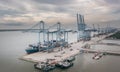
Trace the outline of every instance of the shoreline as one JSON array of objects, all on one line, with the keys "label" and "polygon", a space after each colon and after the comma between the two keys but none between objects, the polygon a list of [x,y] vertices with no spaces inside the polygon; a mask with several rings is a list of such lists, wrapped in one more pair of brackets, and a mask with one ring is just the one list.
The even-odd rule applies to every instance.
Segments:
[{"label": "shoreline", "polygon": [[[71,56],[73,56],[80,53],[80,50],[82,50],[82,47],[86,44],[92,44],[96,43],[96,42],[104,39],[108,36],[113,34],[115,33],[111,33],[107,35],[104,35],[97,37],[92,38],[90,41],[84,42],[76,42],[73,44],[72,44],[70,48],[66,48],[62,51],[49,53],[46,52],[42,53],[44,52],[39,52],[28,55],[25,55],[21,57],[23,60],[35,62],[43,62],[47,60],[45,59],[55,59],[55,62],[58,62],[63,60]],[[61,57],[56,57],[56,55],[59,55]],[[73,51],[70,50],[71,48],[72,50]],[[55,48],[58,49],[60,48]],[[64,54],[62,53],[65,52]]]}]

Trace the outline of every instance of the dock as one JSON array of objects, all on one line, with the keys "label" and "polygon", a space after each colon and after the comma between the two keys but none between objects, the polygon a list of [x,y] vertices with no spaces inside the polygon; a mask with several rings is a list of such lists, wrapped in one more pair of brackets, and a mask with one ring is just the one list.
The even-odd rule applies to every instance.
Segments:
[{"label": "dock", "polygon": [[104,55],[109,55],[120,56],[120,51],[114,51],[104,50],[98,51],[100,50],[90,49],[81,49],[82,52],[89,53],[98,53],[98,52],[106,54]]},{"label": "dock", "polygon": [[[86,44],[93,44],[101,40],[102,40],[108,36],[112,35],[113,34],[115,33],[111,33],[107,35],[102,35],[98,37],[94,37],[90,39],[92,40],[88,41],[84,41],[86,42],[82,41],[76,42],[70,44],[70,47],[64,48],[59,47],[54,49],[53,52],[48,53],[50,52],[38,52],[30,54],[25,55],[20,58],[20,59],[31,62],[44,62],[49,59],[54,61],[56,63],[60,61],[62,61],[71,56],[74,56],[80,53],[81,52],[79,51],[84,49],[82,47]],[[90,51],[89,49],[89,52],[97,52],[92,50]],[[109,53],[111,52],[106,52]]]},{"label": "dock", "polygon": [[[52,52],[46,51],[42,51],[34,53],[25,55],[20,58],[21,59],[26,61],[35,62],[45,62],[49,60],[52,63],[56,63],[60,61],[62,61],[72,56],[74,56],[80,53],[80,52],[84,47],[84,46],[88,45],[95,44],[104,39],[107,37],[111,36],[112,35],[117,32],[116,29],[107,28],[106,27],[104,31],[104,29],[100,29],[98,24],[98,29],[95,29],[94,25],[93,28],[94,29],[86,29],[88,28],[84,20],[84,16],[80,14],[77,14],[77,27],[78,25],[77,32],[77,42],[74,42],[67,45],[69,46],[67,47],[60,45],[62,46],[58,47],[52,48]],[[36,27],[39,27],[39,32],[38,30],[39,38],[39,43],[41,42],[40,38],[41,34],[42,31],[43,39],[43,43],[45,39],[45,34],[47,37],[46,41],[47,40],[49,43],[50,39],[49,37],[50,33],[52,33],[52,37],[51,35],[52,39],[50,40],[54,40],[54,39],[53,34],[54,33],[56,34],[56,38],[55,40],[58,41],[62,41],[60,40],[67,42],[68,44],[68,33],[69,31],[66,30],[66,28],[62,27],[61,23],[59,21],[58,23],[53,25],[46,29],[45,26],[45,25],[44,21],[40,21],[40,23],[38,23],[33,26],[29,29],[28,30],[28,31]],[[95,31],[93,32],[97,31],[98,33],[97,35],[93,36],[91,36],[91,31]],[[54,28],[57,30],[55,31],[51,31],[53,32],[49,31],[52,29]],[[62,36],[63,34],[63,38]]]}]

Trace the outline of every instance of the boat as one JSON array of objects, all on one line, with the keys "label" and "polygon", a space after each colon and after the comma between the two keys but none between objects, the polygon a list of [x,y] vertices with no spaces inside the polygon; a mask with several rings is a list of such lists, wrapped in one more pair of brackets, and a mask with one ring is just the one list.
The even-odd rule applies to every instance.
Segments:
[{"label": "boat", "polygon": [[103,53],[96,53],[93,58],[93,59],[98,60],[105,54]]},{"label": "boat", "polygon": [[41,70],[45,67],[45,63],[43,62],[38,63],[34,64],[34,68],[37,69]]},{"label": "boat", "polygon": [[40,50],[36,49],[35,49],[30,48],[26,49],[27,54],[31,54],[32,53],[38,52]]},{"label": "boat", "polygon": [[62,46],[62,47],[66,47],[68,43],[62,40],[60,41],[53,40],[49,41],[45,41],[43,44],[39,43],[35,45],[36,44],[30,44],[28,48],[24,50],[28,53],[26,54],[29,54],[41,51],[45,52],[50,50],[51,49],[56,48]]},{"label": "boat", "polygon": [[38,46],[32,45],[28,45],[30,46],[26,49],[25,50],[27,53],[28,54],[34,53],[39,51]]},{"label": "boat", "polygon": [[72,56],[66,59],[68,62],[71,62],[75,60],[75,56]]},{"label": "boat", "polygon": [[56,67],[62,68],[60,69],[65,69],[70,67],[74,65],[72,64],[74,63],[66,61],[62,61],[58,63],[57,62]]},{"label": "boat", "polygon": [[47,72],[51,70],[55,69],[55,65],[54,64],[50,64],[42,62],[40,63],[38,63],[34,65],[35,69],[41,70],[45,72]]},{"label": "boat", "polygon": [[93,59],[97,60],[101,58],[99,56],[95,56],[94,55]]}]

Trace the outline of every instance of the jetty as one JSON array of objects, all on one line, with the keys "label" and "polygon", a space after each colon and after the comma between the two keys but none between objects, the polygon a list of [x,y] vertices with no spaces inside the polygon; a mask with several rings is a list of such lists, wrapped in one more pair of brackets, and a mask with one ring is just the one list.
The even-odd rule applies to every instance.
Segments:
[{"label": "jetty", "polygon": [[105,50],[101,50],[89,49],[81,49],[82,52],[89,53],[99,53],[97,52],[104,53],[106,55],[111,55],[120,56],[120,51],[115,51]]},{"label": "jetty", "polygon": [[70,47],[65,48],[61,48],[63,49],[61,50],[60,51],[61,47],[55,48],[54,51],[49,53],[50,52],[38,52],[30,54],[25,55],[20,58],[20,59],[31,62],[44,62],[49,59],[49,60],[53,60],[51,61],[57,63],[57,62],[62,61],[68,58],[69,57],[74,56],[80,53],[80,50],[83,50],[89,52],[98,52],[96,51],[87,49],[83,49],[82,47],[87,44],[93,44],[101,40],[102,40],[108,36],[112,35],[113,34],[115,33],[111,33],[107,35],[102,35],[98,37],[94,37],[90,39],[92,40],[88,41],[84,41],[86,42],[82,41],[76,42],[70,44]]},{"label": "jetty", "polygon": [[[55,63],[55,64],[61,61],[65,60],[70,57],[73,56],[74,56],[80,53],[82,51],[95,52],[97,52],[89,49],[84,49],[85,45],[88,45],[95,44],[104,39],[107,37],[111,36],[112,35],[117,32],[116,29],[112,29],[107,27],[108,28],[102,29],[101,30],[98,26],[98,29],[95,29],[94,24],[92,29],[88,29],[87,25],[85,24],[84,17],[83,15],[77,14],[77,23],[78,27],[77,32],[77,41],[72,43],[68,43],[68,32],[70,32],[65,29],[65,28],[63,29],[61,24],[59,21],[58,23],[54,25],[49,27],[50,28],[45,29],[45,25],[43,21],[40,21],[40,25],[39,23],[35,25],[26,31],[27,32],[31,29],[32,29],[37,26],[39,27],[38,34],[39,32],[39,43],[41,42],[40,38],[41,34],[42,31],[43,37],[43,41],[45,41],[46,39],[45,40],[45,35],[47,35],[47,43],[48,42],[53,41],[55,38],[55,41],[63,41],[63,44],[62,44],[58,47],[53,46],[52,42],[51,44],[47,44],[52,46],[48,46],[48,47],[46,51],[40,51],[40,50],[37,52],[29,54],[27,54],[21,57],[20,59],[27,61],[34,62],[45,62],[49,60],[50,63]],[[92,31],[95,32],[99,33],[98,34],[94,36],[91,36],[91,33]],[[56,29],[56,31],[52,31],[51,33],[50,29],[53,29],[54,26]],[[49,39],[50,35],[52,35],[52,40]],[[53,34],[53,32],[56,36],[54,38]],[[67,46],[64,45],[64,43],[67,43]],[[52,50],[50,53],[49,50],[50,50],[52,49]]]}]

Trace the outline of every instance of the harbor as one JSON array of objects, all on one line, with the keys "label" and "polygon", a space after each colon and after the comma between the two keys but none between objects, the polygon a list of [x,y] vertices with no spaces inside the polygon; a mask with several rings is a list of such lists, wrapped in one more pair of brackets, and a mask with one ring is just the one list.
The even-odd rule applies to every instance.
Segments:
[{"label": "harbor", "polygon": [[[64,50],[59,51],[60,47],[59,48],[55,48],[55,50],[54,51],[50,53],[46,52],[39,52],[27,55],[24,56],[20,58],[20,59],[32,62],[43,62],[47,60],[48,59],[53,59],[54,61],[52,62],[56,62],[56,63],[60,61],[62,61],[66,59],[71,56],[74,56],[80,53],[80,50],[84,50],[90,52],[91,52],[88,48],[88,51],[86,48],[86,50],[82,48],[85,44],[92,44],[96,43],[96,42],[101,40],[105,38],[110,35],[115,34],[113,33],[112,33],[108,35],[104,35],[100,37],[95,37],[91,39],[91,40],[86,42],[82,41],[78,42],[75,42],[71,44],[71,47],[65,48],[62,49]],[[93,50],[91,51],[96,52],[98,51],[93,51]]]},{"label": "harbor", "polygon": [[120,0],[0,0],[0,72],[120,72],[120,37]]},{"label": "harbor", "polygon": [[[44,21],[40,21],[40,23],[38,23],[29,29],[24,32],[28,32],[32,30],[37,27],[39,28],[38,31],[31,31],[38,33],[38,38],[39,36],[38,42],[35,46],[35,44],[30,44],[28,48],[25,50],[27,54],[20,58],[22,60],[24,60],[29,62],[38,63],[34,65],[36,69],[39,69],[43,71],[48,71],[55,68],[56,66],[56,65],[61,68],[68,68],[74,65],[73,64],[73,63],[68,60],[70,57],[74,57],[80,53],[86,53],[84,52],[91,53],[98,53],[98,54],[94,55],[96,56],[92,58],[95,59],[100,59],[104,53],[105,54],[119,55],[119,53],[115,53],[106,51],[100,51],[103,53],[99,53],[97,51],[90,49],[90,45],[95,44],[108,37],[116,33],[117,31],[116,29],[108,27],[106,28],[100,29],[98,25],[98,29],[93,26],[93,28],[88,28],[88,27],[84,20],[84,16],[80,14],[77,14],[77,33],[77,41],[70,43],[68,42],[69,38],[68,39],[69,33],[72,30],[67,30],[59,21],[58,23],[51,26],[45,29],[46,25]],[[98,32],[97,34],[91,35],[92,32]],[[41,41],[41,37],[42,35],[43,39]]]},{"label": "harbor", "polygon": [[[3,36],[3,38],[1,35],[2,40],[1,45],[3,47],[0,54],[2,58],[2,60],[0,60],[2,64],[0,65],[5,68],[0,69],[6,72],[10,71],[21,72],[21,70],[25,72],[43,72],[39,70],[38,70],[34,68],[34,64],[36,64],[36,62],[34,63],[28,61],[24,61],[17,58],[19,58],[23,55],[26,55],[25,48],[29,44],[31,44],[37,41],[38,39],[38,37],[36,33],[29,33],[15,32],[11,32],[11,34],[9,34],[9,36],[7,36],[8,34],[10,32],[4,32],[6,33],[1,33]],[[112,55],[108,55],[102,56],[99,60],[95,60],[91,58],[95,56],[93,55],[96,53],[78,53],[78,55],[74,56],[77,58],[73,61],[74,65],[73,66],[67,69],[62,69],[56,68],[53,70],[49,72],[75,72],[73,71],[77,72],[81,71],[86,72],[90,71],[91,72],[95,72],[93,71],[100,70],[97,72],[107,72],[105,71],[112,72],[118,70],[119,70],[118,66],[120,65],[119,62],[120,59],[119,56]],[[111,45],[113,46],[104,45],[100,44],[99,46],[94,46],[96,47],[92,46],[96,49],[97,52],[102,51],[101,49],[109,49],[110,48],[113,49],[109,51],[118,51],[118,52],[120,51],[119,46]],[[119,40],[115,41],[117,40],[108,40],[102,39],[107,43],[111,42],[114,43],[119,43]],[[69,38],[73,37],[77,37],[78,36],[71,34],[73,33],[68,34],[70,35]],[[16,43],[11,43],[11,39],[12,40],[16,41]],[[75,40],[73,40],[71,41],[72,43],[77,40],[76,39],[77,38],[74,38]],[[2,43],[6,43],[6,45],[2,45]],[[5,66],[9,64],[12,66]],[[81,41],[81,43],[84,43],[84,41]],[[9,41],[7,40],[5,39],[9,39]],[[98,48],[100,48],[100,49],[99,51]],[[11,48],[9,47],[10,45],[11,47]],[[5,36],[3,35],[7,35]],[[105,70],[104,68],[105,66]],[[115,70],[114,69],[115,66]],[[7,71],[6,69],[7,67]],[[96,69],[94,69],[95,67]],[[6,53],[3,53],[4,52]],[[5,56],[2,56],[3,55]],[[113,62],[114,61],[116,62]]]}]

